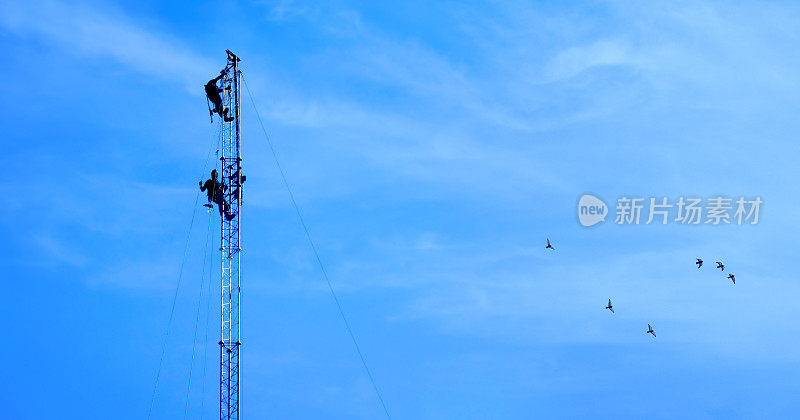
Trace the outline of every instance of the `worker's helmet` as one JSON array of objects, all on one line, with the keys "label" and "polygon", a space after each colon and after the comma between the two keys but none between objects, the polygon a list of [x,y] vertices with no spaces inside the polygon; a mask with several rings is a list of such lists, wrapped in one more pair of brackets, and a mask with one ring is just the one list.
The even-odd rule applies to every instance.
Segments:
[{"label": "worker's helmet", "polygon": [[212,178],[216,178],[218,175],[218,173],[216,169],[213,169],[211,172],[211,174]]}]

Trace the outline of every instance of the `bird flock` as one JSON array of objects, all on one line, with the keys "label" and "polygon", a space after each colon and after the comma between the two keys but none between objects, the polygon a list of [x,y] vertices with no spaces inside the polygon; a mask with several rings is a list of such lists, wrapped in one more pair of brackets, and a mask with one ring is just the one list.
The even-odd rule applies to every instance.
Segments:
[{"label": "bird flock", "polygon": [[[725,265],[720,261],[716,261],[714,262],[718,265],[714,268],[719,268],[723,273],[725,269]],[[704,261],[700,258],[696,258],[696,262],[695,263],[699,270],[703,265]],[[733,273],[729,273],[727,277],[727,278],[731,280],[734,285],[735,285],[736,281],[735,280],[735,276]]]},{"label": "bird flock", "polygon": [[[651,334],[655,339],[656,335],[651,325],[648,322],[646,334]],[[612,303],[611,299],[609,298],[607,306],[603,309],[608,309],[611,313],[615,313]],[[724,273],[725,265],[720,261],[714,261],[718,265],[714,268],[720,269]],[[698,270],[703,266],[704,262],[701,258],[696,258],[696,263]],[[734,273],[728,273],[727,278],[731,280],[734,286],[736,282]],[[545,249],[555,250],[550,241],[548,237],[547,239]]]}]

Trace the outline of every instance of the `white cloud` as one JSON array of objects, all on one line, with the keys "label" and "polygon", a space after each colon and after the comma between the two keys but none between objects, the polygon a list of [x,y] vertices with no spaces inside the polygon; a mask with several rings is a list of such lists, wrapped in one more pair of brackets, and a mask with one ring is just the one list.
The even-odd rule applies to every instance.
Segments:
[{"label": "white cloud", "polygon": [[198,84],[219,69],[217,64],[188,50],[185,45],[165,34],[159,33],[133,21],[117,11],[103,10],[85,5],[47,0],[32,0],[28,1],[0,3],[0,26],[20,36],[35,36],[43,38],[49,42],[61,45],[66,50],[80,54],[111,58],[134,69],[149,75],[181,83],[192,93],[199,94]]},{"label": "white cloud", "polygon": [[88,262],[86,257],[76,249],[76,244],[66,244],[50,235],[50,234],[33,234],[33,239],[40,250],[42,254],[42,258],[37,258],[37,262],[63,264],[71,267],[80,268],[85,266]]},{"label": "white cloud", "polygon": [[549,81],[555,81],[572,77],[594,67],[619,65],[638,66],[640,62],[633,54],[630,48],[623,42],[611,40],[602,40],[585,45],[570,47],[560,52],[556,56],[548,65],[545,71],[545,75]]}]

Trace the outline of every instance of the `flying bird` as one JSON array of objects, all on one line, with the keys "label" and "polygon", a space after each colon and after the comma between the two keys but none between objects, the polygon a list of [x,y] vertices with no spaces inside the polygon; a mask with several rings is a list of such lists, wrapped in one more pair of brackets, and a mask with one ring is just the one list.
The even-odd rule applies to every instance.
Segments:
[{"label": "flying bird", "polygon": [[724,271],[724,265],[719,261],[716,262],[717,266],[716,268],[718,268],[722,270],[720,271]]},{"label": "flying bird", "polygon": [[728,278],[732,280],[732,281],[735,286],[735,276],[733,274],[729,274],[728,277]]},{"label": "flying bird", "polygon": [[698,257],[696,263],[698,267],[698,268],[702,267],[703,263],[703,260],[699,258]]},{"label": "flying bird", "polygon": [[554,250],[554,249],[551,244],[549,240],[549,237],[547,240],[547,244],[546,249],[550,249]]},{"label": "flying bird", "polygon": [[608,306],[605,307],[605,309],[609,309],[613,314],[614,312],[614,310],[611,301],[611,299],[609,299],[608,302]]},{"label": "flying bird", "polygon": [[656,337],[656,335],[650,324],[648,324],[648,331],[646,331],[646,333],[650,333],[651,334],[655,337]]}]

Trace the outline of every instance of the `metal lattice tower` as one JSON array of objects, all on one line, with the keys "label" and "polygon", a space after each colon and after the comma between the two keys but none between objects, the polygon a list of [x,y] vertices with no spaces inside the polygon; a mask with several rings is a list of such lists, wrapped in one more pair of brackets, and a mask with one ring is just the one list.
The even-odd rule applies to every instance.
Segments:
[{"label": "metal lattice tower", "polygon": [[219,157],[225,202],[230,205],[230,213],[236,216],[229,220],[223,214],[221,218],[221,322],[220,356],[220,420],[239,420],[240,388],[240,257],[241,251],[240,234],[241,214],[240,210],[242,196],[241,187],[244,180],[241,171],[242,161],[240,151],[240,72],[238,66],[240,59],[228,49],[227,64],[220,85],[222,92],[223,105],[228,111],[229,118],[218,118],[221,124]]}]

